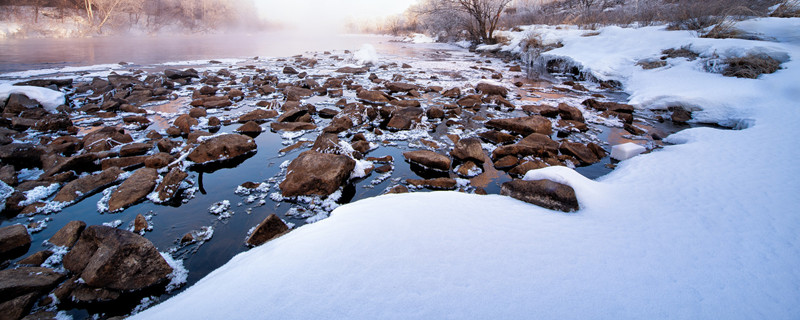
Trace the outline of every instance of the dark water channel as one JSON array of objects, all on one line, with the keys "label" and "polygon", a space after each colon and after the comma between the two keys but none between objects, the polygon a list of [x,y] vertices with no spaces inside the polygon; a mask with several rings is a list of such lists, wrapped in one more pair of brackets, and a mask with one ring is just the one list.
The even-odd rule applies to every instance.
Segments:
[{"label": "dark water channel", "polygon": [[[256,153],[233,164],[218,168],[190,171],[190,179],[197,190],[193,196],[164,205],[145,201],[118,213],[98,213],[97,204],[103,197],[102,193],[95,194],[50,216],[18,217],[2,220],[0,226],[50,219],[43,230],[33,235],[33,245],[25,256],[44,249],[42,242],[50,237],[69,221],[81,220],[91,225],[121,221],[119,228],[129,229],[137,214],[152,215],[150,223],[154,229],[144,234],[161,252],[168,252],[177,259],[183,259],[184,266],[189,272],[186,286],[190,286],[231,259],[235,255],[248,249],[244,244],[248,231],[273,213],[298,227],[306,223],[306,219],[287,215],[290,209],[300,207],[290,202],[273,200],[268,196],[263,204],[245,202],[246,197],[235,194],[236,187],[245,182],[268,182],[272,185],[268,193],[278,192],[275,181],[282,175],[281,164],[293,159],[311,145],[283,153],[278,151],[289,146],[286,137],[268,130],[255,137],[258,148]],[[87,53],[87,42],[97,46],[114,45],[97,39],[90,39],[76,44],[80,49],[66,55],[63,61],[44,54],[27,61],[16,61],[7,57],[18,53],[10,52],[5,49],[28,51],[32,50],[8,40],[0,42],[0,72],[25,70],[33,68],[104,63],[129,60],[138,62],[133,66],[151,70],[164,68],[152,64],[175,60],[184,60],[265,55],[257,43],[234,54],[224,50],[196,53],[185,46],[170,47],[165,44],[163,55],[126,56],[119,51],[130,51],[137,46],[136,41],[113,50]],[[372,157],[392,156],[394,169],[387,178],[375,172],[364,178],[353,181],[344,188],[339,202],[344,203],[384,194],[385,190],[410,178],[428,177],[428,173],[419,171],[403,159],[402,152],[420,148],[419,140],[375,141],[378,146],[366,155]],[[492,59],[449,46],[415,46],[408,44],[393,43],[373,37],[368,40],[373,42],[381,54],[391,55],[397,60],[409,60],[413,64],[428,60],[445,64],[458,59],[473,61]],[[599,140],[609,142],[602,147],[609,152],[612,145],[630,141],[648,145],[650,150],[661,143],[652,139],[631,140],[628,133],[621,128],[593,124],[593,133]],[[545,99],[584,99],[589,93],[556,93],[553,89],[554,84],[527,80],[531,92],[538,90],[539,95],[528,95],[521,91],[522,98],[514,104],[532,103]],[[512,179],[508,174],[494,169],[489,162],[481,176],[472,179],[471,186],[462,189],[472,193],[477,186],[492,194],[498,194],[502,183]],[[613,169],[614,161],[607,157],[600,162],[589,166],[575,168],[578,172],[592,179],[605,175]],[[69,312],[78,320],[96,312],[105,312],[107,316],[128,314],[136,303],[95,310],[76,309]],[[682,128],[654,120],[656,115],[647,114],[637,117],[638,124],[666,134]],[[450,146],[446,142],[449,128],[443,122],[434,126],[428,136],[441,145],[437,152],[448,153]],[[211,227],[214,235],[208,241],[182,246],[179,241],[185,234]],[[223,200],[230,200],[233,215],[225,220],[209,213],[209,207]],[[320,43],[320,50],[347,48],[355,51],[365,39],[348,38],[347,42]],[[334,104],[337,99],[325,97],[307,101],[314,104],[318,110]],[[247,112],[251,107],[246,106],[210,115],[219,117]],[[304,139],[311,141],[320,133],[316,130],[288,139],[294,142]],[[498,114],[486,107],[471,116],[493,117]],[[236,123],[221,127],[220,132],[231,132],[241,125]],[[618,101],[625,101],[624,94],[611,92],[607,96]],[[58,39],[52,47],[44,46],[42,50],[54,51],[59,49]],[[318,128],[324,128],[330,120],[316,119]],[[526,115],[521,110],[504,114],[510,117]],[[149,129],[163,129],[165,124],[156,122]],[[481,121],[466,126],[483,127]],[[508,65],[500,61],[493,61],[496,66]],[[149,106],[155,111],[164,106]],[[295,50],[284,55],[300,53]],[[455,173],[444,174],[456,178]],[[165,298],[181,290],[160,297]],[[80,55],[91,55],[84,59]]]}]

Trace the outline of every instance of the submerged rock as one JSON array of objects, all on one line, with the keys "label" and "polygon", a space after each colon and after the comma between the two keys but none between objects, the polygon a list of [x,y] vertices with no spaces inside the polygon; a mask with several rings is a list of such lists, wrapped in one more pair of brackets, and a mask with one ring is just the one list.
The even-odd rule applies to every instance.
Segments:
[{"label": "submerged rock", "polygon": [[579,205],[573,188],[567,185],[547,180],[537,180],[531,181],[517,180],[513,180],[503,184],[501,188],[501,194],[507,196],[549,209],[567,212],[571,212],[579,210]]}]

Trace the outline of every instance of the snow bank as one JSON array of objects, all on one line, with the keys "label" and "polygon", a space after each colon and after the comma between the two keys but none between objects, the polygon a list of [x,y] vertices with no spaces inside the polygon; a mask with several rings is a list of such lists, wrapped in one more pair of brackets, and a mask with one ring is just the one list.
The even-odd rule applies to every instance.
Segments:
[{"label": "snow bank", "polygon": [[31,99],[38,101],[44,108],[46,110],[51,113],[57,113],[56,108],[66,102],[64,93],[46,88],[31,86],[14,86],[9,83],[4,84],[0,84],[0,101],[6,101],[10,95],[15,93],[24,95]]},{"label": "snow bank", "polygon": [[372,45],[368,44],[363,44],[360,50],[359,50],[354,53],[353,57],[359,65],[373,64],[377,64],[379,60],[379,57],[376,50]]},{"label": "snow bank", "polygon": [[[708,98],[697,91],[671,93],[673,98],[709,99],[710,105],[731,109],[718,115],[742,114],[756,120],[754,125],[744,130],[688,129],[665,139],[678,144],[621,162],[615,171],[593,182],[566,168],[547,168],[527,173],[526,179],[548,178],[572,185],[583,209],[569,216],[498,195],[483,196],[446,192],[387,195],[340,206],[328,219],[301,227],[284,236],[239,255],[179,295],[134,317],[150,319],[260,318],[267,314],[290,319],[347,318],[370,319],[506,318],[709,319],[790,319],[800,317],[800,216],[797,195],[800,190],[800,170],[793,164],[800,156],[800,113],[796,112],[800,98],[800,46],[787,43],[775,44],[792,57],[780,72],[752,80],[729,79],[714,75],[702,79],[702,68],[672,66],[683,71],[683,78],[673,78],[659,70],[651,70],[648,77],[625,66],[634,62],[631,55],[620,55],[633,40],[614,45],[624,35],[640,38],[636,50],[646,57],[666,47],[699,41],[686,32],[681,38],[654,27],[631,30],[604,29],[594,42],[598,47],[572,58],[590,68],[622,75],[630,86],[632,77],[648,81],[630,93],[643,100],[642,89],[680,87],[671,81],[706,81]],[[565,47],[571,50],[580,45],[567,41]],[[729,40],[747,46],[751,42]]]}]

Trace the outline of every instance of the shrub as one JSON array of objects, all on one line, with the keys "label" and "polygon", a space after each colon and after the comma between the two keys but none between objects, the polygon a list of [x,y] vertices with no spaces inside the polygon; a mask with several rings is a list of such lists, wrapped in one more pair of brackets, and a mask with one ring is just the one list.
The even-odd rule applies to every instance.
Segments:
[{"label": "shrub", "polygon": [[741,57],[729,58],[725,60],[726,67],[723,72],[723,76],[733,77],[755,79],[762,74],[770,74],[775,72],[780,69],[781,62],[769,56],[762,54],[748,54],[747,56]]}]

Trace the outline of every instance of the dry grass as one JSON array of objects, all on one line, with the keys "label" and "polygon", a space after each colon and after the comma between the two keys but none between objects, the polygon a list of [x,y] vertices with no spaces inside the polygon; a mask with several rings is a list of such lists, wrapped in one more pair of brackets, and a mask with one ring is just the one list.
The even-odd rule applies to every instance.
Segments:
[{"label": "dry grass", "polygon": [[743,57],[729,58],[725,60],[726,67],[723,71],[723,76],[733,77],[755,79],[762,74],[770,74],[775,72],[780,69],[781,62],[769,56],[761,54],[750,54]]},{"label": "dry grass", "polygon": [[690,50],[690,46],[682,46],[682,47],[675,49],[676,48],[666,49],[661,52],[665,56],[661,57],[665,59],[670,58],[685,58],[689,60],[693,60],[700,56],[699,54],[694,52]]},{"label": "dry grass", "polygon": [[790,18],[795,17],[800,17],[800,0],[784,0],[778,7],[777,9],[769,15],[773,17]]}]

